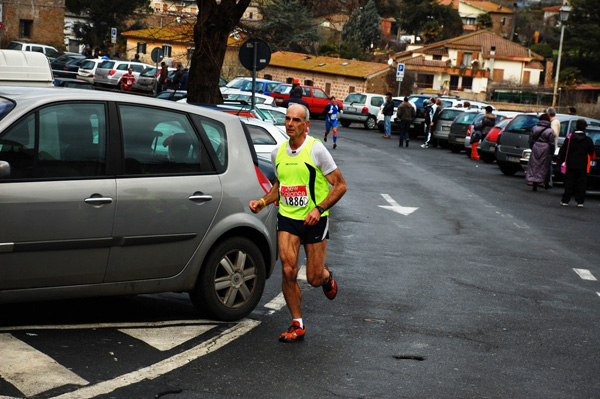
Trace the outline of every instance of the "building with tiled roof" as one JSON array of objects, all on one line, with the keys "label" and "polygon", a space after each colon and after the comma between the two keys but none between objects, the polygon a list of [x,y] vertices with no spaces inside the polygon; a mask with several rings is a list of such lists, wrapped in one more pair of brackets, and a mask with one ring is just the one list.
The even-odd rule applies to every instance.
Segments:
[{"label": "building with tiled roof", "polygon": [[[463,23],[463,30],[467,32],[476,30],[477,18],[482,15],[488,13],[492,21],[492,32],[496,33],[501,36],[507,38],[512,30],[514,19],[514,11],[501,5],[485,0],[458,0],[458,11]],[[452,2],[453,5],[457,3]],[[439,0],[440,2],[445,0]]]},{"label": "building with tiled roof", "polygon": [[460,90],[462,96],[478,99],[484,99],[486,94],[489,82],[510,81],[521,85],[525,84],[538,85],[543,68],[541,62],[543,58],[522,46],[505,39],[489,31],[478,31],[466,35],[427,45],[423,47],[415,47],[394,56],[395,61],[405,64],[405,73],[415,73],[418,91],[427,90],[440,93],[448,91],[456,93]]},{"label": "building with tiled roof", "polygon": [[[140,58],[143,63],[155,64],[151,59],[151,53],[154,48],[162,48],[165,56],[163,60],[168,64],[181,63],[184,67],[189,66],[191,59],[191,54],[195,46],[193,36],[193,26],[189,25],[180,25],[178,26],[169,26],[161,28],[153,28],[130,31],[123,32],[121,35],[126,38],[127,42],[126,47],[126,59],[132,59],[137,51],[145,47],[145,52],[140,51]],[[243,42],[242,37],[232,35],[228,39],[227,49],[224,64],[232,63],[239,64],[238,58],[239,48]],[[139,44],[143,44],[140,48]]]},{"label": "building with tiled roof", "polygon": [[301,84],[311,86],[321,87],[330,95],[343,99],[351,92],[366,92],[383,94],[391,90],[395,82],[394,77],[394,70],[387,64],[346,59],[333,57],[317,56],[299,53],[278,51],[272,54],[269,66],[261,72],[264,78],[283,82],[292,83],[294,79],[299,79]]}]

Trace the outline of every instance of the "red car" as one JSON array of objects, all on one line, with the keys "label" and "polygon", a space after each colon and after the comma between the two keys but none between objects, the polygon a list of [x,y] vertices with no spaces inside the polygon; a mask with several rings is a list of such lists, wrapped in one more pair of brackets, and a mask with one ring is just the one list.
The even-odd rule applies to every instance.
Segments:
[{"label": "red car", "polygon": [[495,159],[495,151],[497,140],[500,134],[513,118],[513,116],[507,116],[495,125],[488,133],[484,140],[480,144],[478,148],[480,157],[484,162],[489,163],[493,163]]},{"label": "red car", "polygon": [[[325,106],[330,103],[329,96],[323,89],[311,86],[301,86],[303,90],[303,94],[302,99],[308,103],[310,112],[313,117],[324,114],[323,113]],[[280,84],[270,93],[270,97],[274,97],[274,101],[277,105],[281,105],[284,101],[290,97],[291,88],[291,84]],[[342,102],[336,99],[336,103],[342,111],[343,107]]]}]

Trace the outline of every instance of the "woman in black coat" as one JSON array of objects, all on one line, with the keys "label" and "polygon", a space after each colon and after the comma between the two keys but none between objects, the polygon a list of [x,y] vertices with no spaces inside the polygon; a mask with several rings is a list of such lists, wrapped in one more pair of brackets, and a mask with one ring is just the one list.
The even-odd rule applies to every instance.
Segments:
[{"label": "woman in black coat", "polygon": [[595,158],[595,150],[594,145],[591,139],[585,135],[585,131],[587,124],[585,120],[579,119],[576,123],[576,129],[567,140],[566,138],[560,149],[559,156],[559,165],[566,161],[566,170],[564,186],[564,191],[560,205],[563,206],[568,206],[571,196],[574,196],[577,203],[577,207],[583,207],[586,188],[587,175],[589,158]]}]

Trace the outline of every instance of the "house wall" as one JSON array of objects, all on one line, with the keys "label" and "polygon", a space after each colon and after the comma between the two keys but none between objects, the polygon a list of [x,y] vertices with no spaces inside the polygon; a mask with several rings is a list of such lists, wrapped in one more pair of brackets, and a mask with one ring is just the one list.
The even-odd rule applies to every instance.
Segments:
[{"label": "house wall", "polygon": [[301,84],[313,83],[310,85],[322,88],[330,95],[342,100],[351,92],[364,92],[384,94],[389,91],[393,91],[388,81],[389,77],[394,74],[394,70],[387,71],[376,76],[367,79],[336,75],[323,74],[306,71],[291,70],[275,66],[269,66],[257,74],[261,77],[268,75],[272,78],[270,79],[286,83],[294,79],[299,79]]},{"label": "house wall", "polygon": [[[1,32],[0,48],[4,48],[12,41],[22,41],[40,43],[54,46],[59,50],[64,49],[64,30],[65,8],[65,0],[41,0],[19,1],[4,1],[2,7],[2,20],[4,26]],[[32,21],[31,32],[31,37],[26,37],[20,36],[20,20],[27,20]]]}]

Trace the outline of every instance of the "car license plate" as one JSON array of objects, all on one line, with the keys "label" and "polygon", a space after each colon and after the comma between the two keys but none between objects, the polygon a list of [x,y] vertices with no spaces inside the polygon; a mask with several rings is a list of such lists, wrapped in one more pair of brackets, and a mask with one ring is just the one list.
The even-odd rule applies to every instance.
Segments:
[{"label": "car license plate", "polygon": [[521,163],[520,162],[520,158],[518,157],[510,156],[506,156],[506,161],[513,162]]},{"label": "car license plate", "polygon": [[456,142],[459,143],[463,143],[465,142],[465,138],[460,137],[456,139]]},{"label": "car license plate", "polygon": [[357,109],[354,107],[348,107],[348,111],[351,112],[356,112]]},{"label": "car license plate", "polygon": [[442,131],[448,131],[450,130],[450,126],[442,126]]}]

